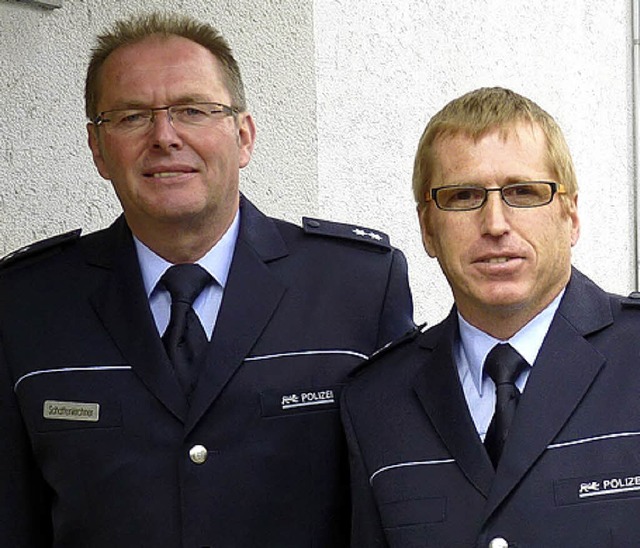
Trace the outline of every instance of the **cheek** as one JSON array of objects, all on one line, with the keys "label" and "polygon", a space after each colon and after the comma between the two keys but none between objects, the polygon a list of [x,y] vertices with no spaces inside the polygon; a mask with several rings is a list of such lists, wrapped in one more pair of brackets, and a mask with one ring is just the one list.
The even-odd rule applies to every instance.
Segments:
[{"label": "cheek", "polygon": [[[545,224],[535,224],[530,227],[530,234],[537,235],[528,241],[534,247],[540,261],[546,259],[546,263],[556,265],[556,267],[565,267],[567,262],[570,262],[571,250],[573,243],[573,229],[571,223],[566,219],[549,218],[542,222]],[[541,226],[545,228],[541,232],[540,228]]]},{"label": "cheek", "polygon": [[435,239],[433,235],[433,229],[428,225],[428,220],[424,214],[419,215],[419,221],[420,227],[423,246],[428,255],[432,258],[435,258],[437,255],[437,249]]},{"label": "cheek", "polygon": [[442,269],[451,274],[457,271],[461,270],[464,263],[463,257],[465,253],[464,246],[460,245],[460,240],[438,240],[438,253],[437,257]]},{"label": "cheek", "polygon": [[447,212],[447,216],[436,225],[432,231],[434,244],[437,250],[439,255],[446,255],[450,258],[459,256],[463,254],[465,250],[474,244],[476,231],[473,222],[469,222],[465,217],[461,217],[466,213],[451,212]]},{"label": "cheek", "polygon": [[445,276],[450,280],[459,278],[463,272],[465,262],[464,257],[466,253],[467,245],[467,241],[448,232],[441,231],[431,239],[432,250],[431,258],[436,258]]},{"label": "cheek", "polygon": [[430,234],[423,229],[422,232],[422,241],[424,249],[431,258],[435,258],[437,254],[435,248],[434,242]]},{"label": "cheek", "polygon": [[219,171],[236,162],[233,158],[237,158],[238,152],[238,148],[227,140],[223,140],[211,138],[210,139],[187,143],[187,145],[196,156],[205,164],[207,169]]},{"label": "cheek", "polygon": [[103,160],[106,165],[112,169],[128,165],[134,155],[133,152],[136,147],[132,144],[125,146],[105,140],[100,147]]}]

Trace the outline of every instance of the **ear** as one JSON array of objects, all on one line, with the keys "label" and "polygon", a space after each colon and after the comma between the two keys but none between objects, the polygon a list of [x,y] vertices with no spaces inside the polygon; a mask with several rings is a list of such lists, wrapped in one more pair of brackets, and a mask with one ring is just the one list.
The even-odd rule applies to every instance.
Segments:
[{"label": "ear", "polygon": [[94,163],[99,173],[104,179],[109,180],[111,179],[107,168],[101,148],[100,139],[98,133],[98,128],[93,123],[87,123],[88,144],[92,154]]},{"label": "ear", "polygon": [[423,246],[428,255],[432,258],[437,257],[432,230],[429,221],[427,212],[428,204],[421,204],[416,207],[420,226]]},{"label": "ear", "polygon": [[244,168],[250,162],[255,142],[256,134],[256,128],[251,114],[247,112],[238,114],[237,126],[239,151],[239,167]]},{"label": "ear", "polygon": [[576,245],[578,241],[580,233],[580,222],[578,212],[578,196],[577,194],[572,198],[571,198],[568,204],[568,214],[571,224],[571,245],[572,247]]}]

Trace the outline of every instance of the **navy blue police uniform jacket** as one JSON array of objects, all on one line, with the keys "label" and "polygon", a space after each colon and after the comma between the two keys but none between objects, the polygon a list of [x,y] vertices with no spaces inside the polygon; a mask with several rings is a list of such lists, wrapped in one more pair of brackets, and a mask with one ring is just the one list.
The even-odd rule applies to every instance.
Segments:
[{"label": "navy blue police uniform jacket", "polygon": [[198,384],[188,405],[177,381],[150,312],[131,234],[122,217],[108,229],[81,237],[75,234],[41,243],[6,260],[0,271],[0,434],[3,451],[0,461],[0,546],[10,548],[158,548],[337,547],[349,545],[349,485],[346,446],[339,419],[339,395],[347,374],[373,351],[412,326],[412,307],[404,257],[382,234],[361,228],[305,218],[304,229],[263,215],[243,197],[240,231],[219,315]]},{"label": "navy blue police uniform jacket", "polygon": [[495,472],[476,430],[461,387],[452,353],[459,332],[455,308],[444,322],[422,333],[418,332],[364,364],[344,390],[341,410],[348,440],[353,477],[353,546],[370,548],[477,547],[575,547],[640,547],[640,300],[607,294],[575,269],[534,364],[511,427],[498,467]]}]

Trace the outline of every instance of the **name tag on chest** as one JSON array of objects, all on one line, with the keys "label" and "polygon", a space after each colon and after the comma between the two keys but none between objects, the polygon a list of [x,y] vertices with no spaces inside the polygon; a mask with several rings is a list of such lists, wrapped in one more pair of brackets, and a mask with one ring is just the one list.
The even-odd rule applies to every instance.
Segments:
[{"label": "name tag on chest", "polygon": [[85,422],[98,422],[99,418],[100,405],[97,403],[71,402],[65,401],[45,400],[43,408],[43,418],[51,420],[82,421]]}]

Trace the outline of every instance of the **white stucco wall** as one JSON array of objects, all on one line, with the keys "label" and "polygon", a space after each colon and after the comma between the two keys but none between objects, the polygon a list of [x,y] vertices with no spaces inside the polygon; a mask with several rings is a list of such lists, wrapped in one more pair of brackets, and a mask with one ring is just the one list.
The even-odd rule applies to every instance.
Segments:
[{"label": "white stucco wall", "polygon": [[384,229],[408,255],[417,320],[433,323],[445,314],[452,301],[438,266],[423,253],[409,185],[416,143],[429,117],[454,97],[482,85],[505,85],[532,98],[559,120],[573,151],[581,187],[582,237],[574,253],[575,264],[608,290],[627,293],[635,284],[631,69],[631,10],[629,1],[581,0],[476,0],[470,3],[421,0],[184,0],[163,1],[62,0],[62,8],[53,11],[7,0],[0,6],[0,255],[36,239],[80,226],[89,231],[105,226],[120,212],[109,186],[96,174],[86,147],[82,99],[84,70],[94,35],[120,16],[156,8],[176,9],[215,23],[230,40],[243,70],[250,105],[258,124],[258,144],[252,164],[243,172],[243,190],[268,213],[296,221],[305,213]]},{"label": "white stucco wall", "polygon": [[413,158],[418,140],[429,118],[453,98],[479,86],[507,86],[535,100],[558,120],[573,152],[581,187],[580,208],[583,223],[581,239],[574,251],[574,263],[610,291],[627,293],[634,285],[633,200],[631,90],[631,23],[630,2],[597,0],[510,0],[475,0],[471,2],[444,2],[429,0],[357,0],[349,2],[318,0],[315,5],[318,107],[318,157],[321,211],[338,219],[353,219],[385,228],[408,256],[412,286],[417,306],[416,319],[432,322],[446,314],[452,299],[436,262],[428,258],[422,249],[410,187]]}]

